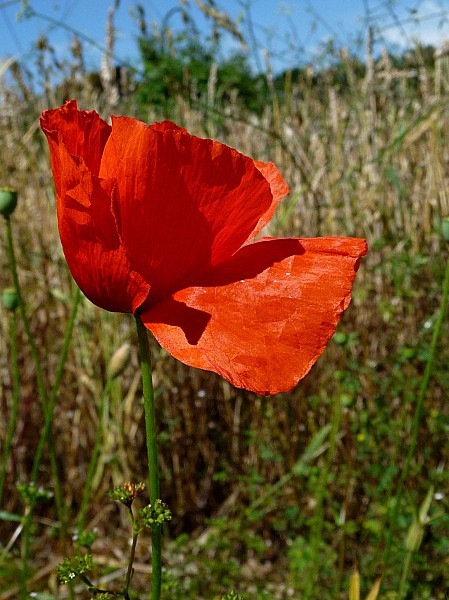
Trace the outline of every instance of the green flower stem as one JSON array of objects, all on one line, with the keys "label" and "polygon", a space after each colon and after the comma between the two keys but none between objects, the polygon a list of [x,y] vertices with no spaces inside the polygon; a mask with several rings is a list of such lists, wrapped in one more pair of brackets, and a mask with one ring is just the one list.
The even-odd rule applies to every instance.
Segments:
[{"label": "green flower stem", "polygon": [[311,564],[309,570],[307,571],[304,589],[304,598],[307,600],[312,597],[315,583],[318,574],[319,564],[318,560],[324,522],[324,499],[327,488],[330,472],[334,456],[342,412],[342,405],[341,396],[339,393],[338,400],[333,403],[333,407],[331,419],[331,430],[329,436],[329,446],[324,467],[319,481],[317,495],[317,503],[311,529],[311,539],[310,543],[311,555]]},{"label": "green flower stem", "polygon": [[[404,490],[404,485],[409,473],[412,461],[417,445],[420,421],[422,415],[424,402],[433,370],[438,342],[440,337],[443,323],[447,310],[449,295],[449,257],[447,260],[440,307],[434,328],[427,362],[421,382],[415,409],[411,432],[411,440],[398,482],[394,505],[390,517],[387,537],[383,560],[384,567],[389,564],[393,535],[396,529],[399,510]],[[402,596],[401,592],[398,597],[400,600]]]},{"label": "green flower stem", "polygon": [[91,491],[92,484],[98,461],[98,457],[100,452],[100,448],[103,440],[103,424],[106,405],[106,401],[110,393],[111,387],[113,381],[112,377],[108,377],[101,397],[98,418],[98,423],[95,440],[86,478],[79,514],[77,520],[77,527],[80,532],[83,528],[86,515],[88,502]]},{"label": "green flower stem", "polygon": [[[17,265],[15,257],[12,232],[10,218],[5,216],[6,243],[6,247],[9,265],[11,272],[14,286],[19,302],[19,309],[26,336],[30,345],[30,349],[35,368],[37,380],[38,390],[45,418],[47,418],[48,406],[48,397],[46,387],[44,381],[43,373],[36,345],[29,324],[21,291],[20,283],[18,278]],[[63,513],[63,507],[61,486],[59,478],[53,437],[51,431],[48,437],[52,476],[58,518],[62,521]]]},{"label": "green flower stem", "polygon": [[[157,436],[155,410],[155,402],[154,391],[152,381],[149,346],[147,331],[142,322],[139,315],[136,315],[136,321],[141,363],[145,418],[146,435],[149,475],[149,483],[150,501],[153,507],[159,498],[159,480],[157,446]],[[152,528],[152,573],[151,600],[159,600],[161,593],[161,526],[156,524]]]},{"label": "green flower stem", "polygon": [[2,504],[3,491],[7,465],[13,437],[17,423],[19,403],[20,385],[20,380],[18,362],[17,329],[16,328],[16,312],[11,312],[9,320],[9,337],[11,344],[11,359],[12,381],[12,400],[11,413],[5,442],[2,454],[2,461],[0,475],[0,507]]}]

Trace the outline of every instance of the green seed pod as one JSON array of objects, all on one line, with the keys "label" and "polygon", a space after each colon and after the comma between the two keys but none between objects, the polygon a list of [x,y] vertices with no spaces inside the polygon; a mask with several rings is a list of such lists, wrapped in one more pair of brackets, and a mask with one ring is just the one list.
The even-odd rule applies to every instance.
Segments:
[{"label": "green seed pod", "polygon": [[121,346],[115,351],[109,362],[107,373],[108,378],[114,379],[120,375],[125,369],[129,362],[131,354],[131,346],[127,343],[125,343]]},{"label": "green seed pod", "polygon": [[17,292],[13,288],[8,288],[3,291],[2,298],[4,307],[9,311],[13,311],[16,310],[19,304],[19,298]]},{"label": "green seed pod", "polygon": [[441,230],[442,235],[443,239],[447,242],[449,242],[449,216],[447,216],[442,219]]},{"label": "green seed pod", "polygon": [[15,209],[17,205],[18,197],[17,191],[11,188],[3,187],[0,190],[0,214],[7,218],[12,214]]}]

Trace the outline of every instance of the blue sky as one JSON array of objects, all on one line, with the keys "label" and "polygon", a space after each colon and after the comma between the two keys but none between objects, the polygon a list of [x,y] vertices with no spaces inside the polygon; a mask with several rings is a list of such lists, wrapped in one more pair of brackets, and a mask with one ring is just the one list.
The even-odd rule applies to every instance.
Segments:
[{"label": "blue sky", "polygon": [[[384,42],[402,47],[409,45],[417,38],[426,43],[441,44],[445,37],[449,38],[449,0],[216,0],[217,7],[227,10],[231,17],[240,19],[240,28],[245,38],[251,40],[244,7],[249,4],[254,36],[257,42],[258,54],[252,56],[253,64],[263,62],[263,50],[267,50],[276,71],[303,62],[313,62],[319,55],[319,49],[331,36],[340,45],[355,47],[356,34],[365,31],[368,20],[378,28],[377,38],[382,37]],[[73,34],[41,17],[16,19],[21,7],[21,0],[0,0],[0,60],[12,56],[24,60],[30,57],[34,41],[41,35],[46,34],[60,57],[68,52]],[[104,45],[106,16],[114,0],[29,0],[30,6],[38,13],[63,22],[99,43]],[[136,64],[138,57],[136,38],[139,30],[129,10],[137,3],[132,0],[121,0],[114,20],[117,31],[116,55],[121,61]],[[169,10],[179,5],[179,0],[141,0],[146,10],[147,21],[161,24]],[[205,35],[209,28],[207,20],[195,5],[195,0],[189,0],[192,16],[198,29]],[[90,68],[97,68],[101,51],[87,43],[84,47],[86,62]],[[179,29],[182,25],[179,12],[174,12],[169,21],[170,28]],[[229,38],[224,43],[225,49],[238,48],[238,44]]]}]

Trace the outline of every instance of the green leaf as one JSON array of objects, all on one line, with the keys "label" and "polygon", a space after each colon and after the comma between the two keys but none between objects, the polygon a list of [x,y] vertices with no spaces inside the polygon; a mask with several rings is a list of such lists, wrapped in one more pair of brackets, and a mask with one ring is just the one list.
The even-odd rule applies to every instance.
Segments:
[{"label": "green leaf", "polygon": [[22,520],[22,516],[5,511],[1,510],[0,511],[0,520],[19,522],[23,521]]}]

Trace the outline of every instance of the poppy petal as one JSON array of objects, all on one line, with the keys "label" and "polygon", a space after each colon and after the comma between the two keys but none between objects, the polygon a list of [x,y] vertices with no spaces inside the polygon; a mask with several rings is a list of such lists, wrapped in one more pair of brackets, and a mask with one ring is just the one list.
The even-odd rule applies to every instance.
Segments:
[{"label": "poppy petal", "polygon": [[[48,138],[56,140],[57,136],[62,136],[63,143],[70,154],[82,158],[87,167],[94,175],[98,175],[104,147],[111,132],[111,126],[104,122],[95,111],[78,111],[76,101],[72,100],[67,102],[60,108],[43,112],[40,121],[41,127]],[[55,176],[55,182],[59,181],[61,176]]]},{"label": "poppy petal", "polygon": [[149,128],[155,131],[161,131],[161,132],[170,130],[175,131],[183,131],[183,132],[188,134],[187,130],[186,129],[179,126],[173,122],[168,120],[165,120],[161,122],[152,123],[154,124],[149,125]]},{"label": "poppy petal", "polygon": [[130,117],[113,118],[111,134],[105,148],[99,176],[118,180],[117,201],[115,208],[121,236],[138,269],[152,285],[151,300],[154,304],[166,295],[193,283],[197,274],[216,266],[234,254],[246,241],[263,215],[270,209],[272,198],[270,185],[251,159],[218,142],[189,135],[185,130],[167,125],[149,127]]},{"label": "poppy petal", "polygon": [[289,187],[281,174],[272,162],[266,163],[259,161],[254,161],[257,168],[269,183],[272,194],[272,201],[269,208],[259,220],[254,230],[248,240],[254,239],[269,222],[272,218],[279,202],[290,192]]},{"label": "poppy petal", "polygon": [[219,373],[234,385],[265,395],[287,391],[306,375],[323,351],[334,332],[342,312],[350,302],[352,284],[362,255],[366,253],[366,240],[341,238],[293,239],[274,239],[268,238],[244,247],[228,262],[215,270],[210,279],[201,286],[191,287],[179,291],[142,315],[143,322],[167,351],[186,364]]},{"label": "poppy petal", "polygon": [[52,166],[56,187],[58,224],[61,241],[66,259],[75,280],[86,296],[95,304],[107,310],[121,312],[133,312],[143,302],[148,294],[150,286],[132,266],[124,246],[121,244],[111,207],[116,183],[112,180],[102,180],[91,173],[83,159],[71,155],[66,145],[67,136],[60,132],[44,130],[48,139]]}]

